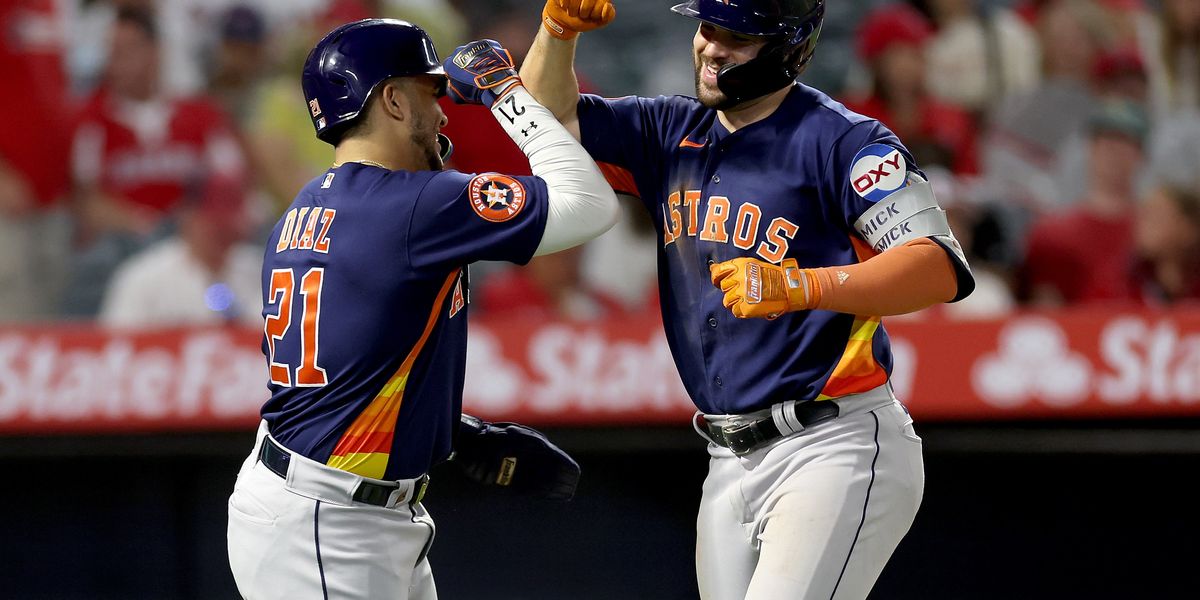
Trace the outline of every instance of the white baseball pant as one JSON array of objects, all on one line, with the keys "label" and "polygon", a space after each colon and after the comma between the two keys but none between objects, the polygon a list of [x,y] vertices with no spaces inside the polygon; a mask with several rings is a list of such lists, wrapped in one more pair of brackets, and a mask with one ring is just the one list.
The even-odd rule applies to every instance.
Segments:
[{"label": "white baseball pant", "polygon": [[[892,553],[913,522],[923,494],[924,476],[921,441],[914,431],[911,418],[886,385],[870,391],[836,400],[840,408],[839,417],[784,437],[739,458],[726,448],[709,443],[710,464],[698,515],[696,563],[700,593],[702,600],[861,600],[867,596]],[[720,422],[721,417],[708,417],[709,422]]]},{"label": "white baseball pant", "polygon": [[292,454],[286,480],[278,476],[257,459],[266,431],[266,423],[261,424],[254,449],[243,465],[229,501],[228,546],[230,564],[238,589],[246,600],[366,599],[415,600],[436,600],[437,594],[426,553],[434,538],[434,522],[419,502],[410,502],[418,484],[415,480],[402,481],[387,508],[352,501],[359,476]]}]

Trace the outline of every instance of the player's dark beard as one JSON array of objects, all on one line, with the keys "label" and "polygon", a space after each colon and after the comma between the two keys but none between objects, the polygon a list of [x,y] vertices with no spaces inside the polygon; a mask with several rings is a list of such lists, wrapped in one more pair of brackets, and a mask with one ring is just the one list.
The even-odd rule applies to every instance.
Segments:
[{"label": "player's dark beard", "polygon": [[726,100],[726,95],[718,89],[711,89],[707,87],[702,88],[701,77],[701,69],[704,68],[701,60],[694,60],[695,66],[694,78],[696,94],[696,98],[707,108],[716,108]]},{"label": "player's dark beard", "polygon": [[412,113],[413,125],[410,137],[411,142],[419,148],[424,156],[428,170],[439,171],[444,168],[440,155],[440,149],[437,139],[437,133],[419,113]]}]

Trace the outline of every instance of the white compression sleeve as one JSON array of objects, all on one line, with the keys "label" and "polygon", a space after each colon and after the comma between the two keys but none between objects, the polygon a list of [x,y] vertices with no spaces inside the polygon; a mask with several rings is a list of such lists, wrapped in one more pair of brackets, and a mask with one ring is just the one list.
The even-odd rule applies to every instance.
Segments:
[{"label": "white compression sleeve", "polygon": [[619,207],[615,194],[587,152],[555,118],[549,110],[537,103],[523,86],[517,85],[491,107],[494,117],[529,159],[533,174],[542,178],[548,186],[549,208],[546,226],[535,256],[552,253],[581,244],[594,238],[611,228],[619,216]]}]

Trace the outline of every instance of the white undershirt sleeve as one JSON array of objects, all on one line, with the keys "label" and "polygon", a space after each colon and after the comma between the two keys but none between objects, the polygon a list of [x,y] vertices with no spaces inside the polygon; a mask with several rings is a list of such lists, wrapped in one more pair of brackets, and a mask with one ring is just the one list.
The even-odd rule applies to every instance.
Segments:
[{"label": "white undershirt sleeve", "polygon": [[552,253],[584,243],[602,234],[616,223],[620,210],[615,194],[587,152],[555,118],[549,110],[537,103],[523,86],[517,85],[491,107],[494,117],[529,159],[533,174],[542,178],[548,186],[549,208],[545,230],[534,256]]}]

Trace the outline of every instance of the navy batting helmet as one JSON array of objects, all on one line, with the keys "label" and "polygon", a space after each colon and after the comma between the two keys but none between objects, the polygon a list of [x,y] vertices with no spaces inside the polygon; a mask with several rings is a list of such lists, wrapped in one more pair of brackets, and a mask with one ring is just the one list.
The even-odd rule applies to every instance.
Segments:
[{"label": "navy batting helmet", "polygon": [[302,74],[302,86],[318,139],[337,145],[342,134],[360,114],[376,88],[388,78],[426,74],[444,76],[444,70],[431,40],[422,28],[405,21],[390,19],[366,19],[338,26],[320,40],[307,57]]},{"label": "navy batting helmet", "polygon": [[728,97],[718,108],[728,108],[779,89],[791,84],[802,72],[813,55],[824,17],[825,0],[690,0],[672,7],[674,12],[712,24],[718,27],[746,35],[770,37],[769,41],[754,59],[738,65],[727,65],[720,70],[717,79],[718,89]]}]

